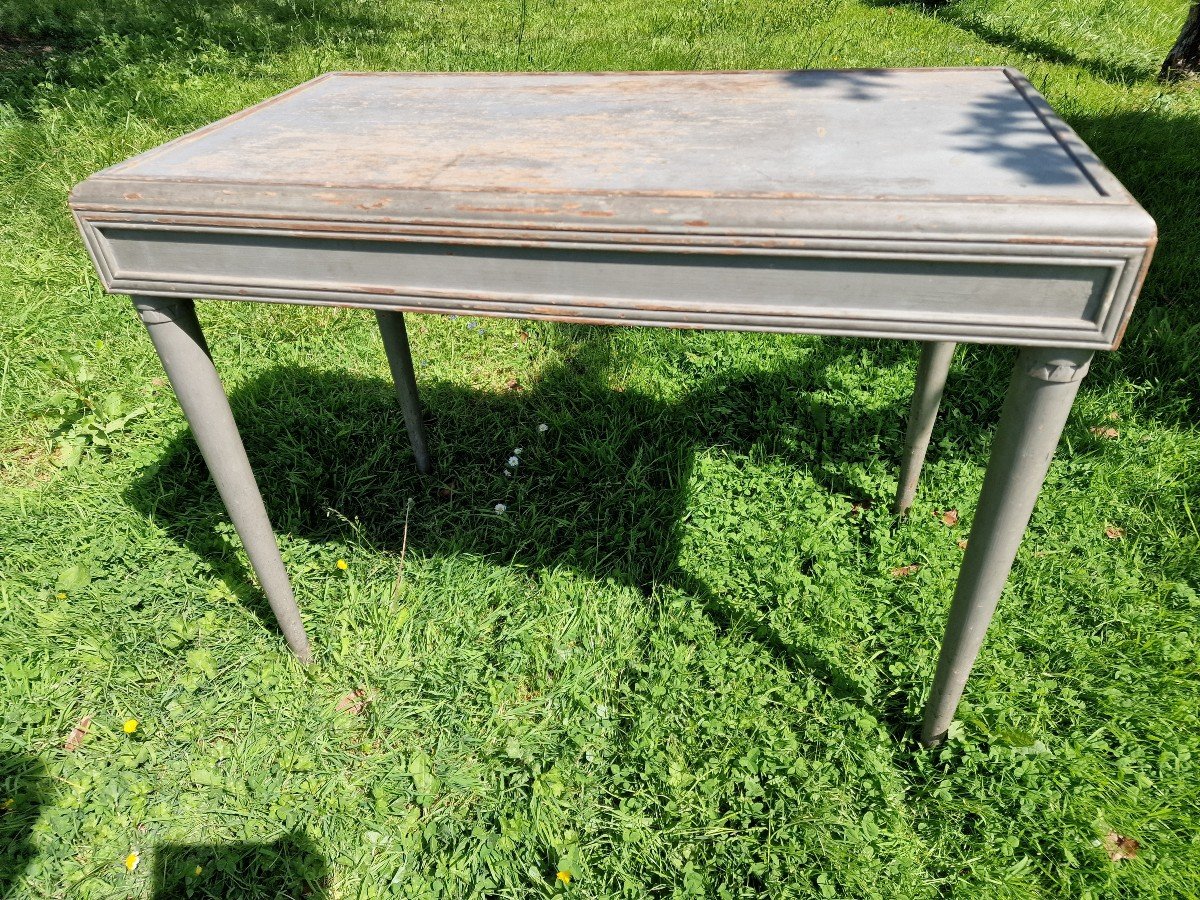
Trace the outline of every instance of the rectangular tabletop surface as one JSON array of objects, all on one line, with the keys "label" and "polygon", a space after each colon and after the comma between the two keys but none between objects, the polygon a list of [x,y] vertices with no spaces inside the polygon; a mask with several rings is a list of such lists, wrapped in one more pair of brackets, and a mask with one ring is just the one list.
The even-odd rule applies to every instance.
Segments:
[{"label": "rectangular tabletop surface", "polygon": [[[521,262],[459,252],[458,277],[437,285],[450,253],[408,255],[404,280],[363,246],[353,269],[345,240],[323,257],[342,277],[314,289],[415,295],[422,292],[517,295],[521,284],[542,285],[538,297],[565,293],[570,271],[584,276],[578,290],[619,292],[616,300],[639,306],[640,275],[621,282],[632,258],[577,254],[588,247],[738,254],[770,252],[878,258],[904,252],[903,272],[872,264],[880,304],[890,276],[898,285],[897,313],[911,315],[921,301],[903,299],[939,271],[950,276],[931,283],[931,294],[973,293],[981,310],[993,305],[1005,278],[1015,299],[1010,318],[1046,311],[1075,343],[1114,344],[1154,231],[1154,223],[1019,73],[1005,68],[969,69],[633,73],[333,73],[99,173],[74,189],[71,200],[109,289],[150,290],[168,278],[153,269],[174,266],[171,291],[218,289],[217,273],[201,272],[203,259],[222,258],[230,274],[225,287],[244,282],[239,296],[286,299],[260,285],[275,281],[304,291],[307,247],[279,244],[267,255],[240,251],[250,238],[213,238],[204,245],[153,229],[277,230],[430,241],[433,234],[479,245],[506,240],[547,245],[576,240],[574,265],[562,267],[565,256],[535,267],[527,253]],[[980,268],[911,266],[923,252],[1010,255],[1009,265],[991,268],[993,285],[983,291]],[[813,263],[800,266],[827,296],[814,301],[830,314],[845,283]],[[761,260],[736,266],[778,270],[768,290],[781,292],[799,262]],[[1052,299],[1030,288],[1045,261],[1059,259]],[[682,270],[677,261],[643,255],[638,261]],[[693,273],[734,263],[694,259]],[[970,334],[991,335],[986,324]]]},{"label": "rectangular tabletop surface", "polygon": [[142,156],[114,170],[128,176],[220,182],[414,189],[836,197],[959,197],[1048,198],[1085,202],[1106,196],[1106,189],[1055,134],[1003,69],[985,70],[624,74],[334,75],[160,150]]},{"label": "rectangular tabletop surface", "polygon": [[[141,184],[146,191],[107,192],[106,200],[146,200],[205,209],[217,187],[230,187],[248,207],[307,203],[315,215],[339,212],[314,189],[369,190],[381,205],[360,212],[405,211],[413,195],[482,194],[595,196],[610,201],[586,212],[622,220],[639,214],[654,219],[642,204],[612,202],[623,197],[757,200],[758,216],[768,218],[771,201],[946,201],[1090,207],[1102,217],[1132,203],[1126,192],[1022,77],[1008,69],[958,69],[671,73],[333,73],[103,172],[99,182],[77,192],[80,203],[100,199],[106,183]],[[713,215],[701,217],[713,227],[752,225],[738,205],[714,204]],[[542,202],[536,215],[547,222],[572,218],[572,206]],[[779,226],[802,224],[806,214],[789,205]]]}]

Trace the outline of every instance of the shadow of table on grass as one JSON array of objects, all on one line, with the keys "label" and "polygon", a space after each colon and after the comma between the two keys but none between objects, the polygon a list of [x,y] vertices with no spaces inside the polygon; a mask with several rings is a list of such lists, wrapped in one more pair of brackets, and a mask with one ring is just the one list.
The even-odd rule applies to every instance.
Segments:
[{"label": "shadow of table on grass", "polygon": [[[822,387],[826,365],[712,378],[696,384],[679,400],[667,401],[630,390],[613,390],[607,381],[607,343],[583,340],[580,354],[520,390],[489,393],[446,382],[419,384],[437,473],[428,479],[418,476],[390,381],[301,368],[278,368],[231,392],[231,404],[276,530],[315,541],[345,541],[350,530],[369,547],[398,554],[407,537],[407,551],[431,555],[469,554],[538,570],[566,566],[596,580],[611,579],[649,594],[657,584],[677,588],[697,599],[721,628],[735,629],[823,682],[834,696],[860,700],[856,679],[805,649],[792,646],[769,626],[761,608],[743,609],[680,568],[680,523],[687,511],[689,481],[697,448],[719,446],[730,454],[779,457],[809,470],[825,488],[856,503],[869,498],[874,486],[855,482],[855,463],[875,460],[880,446],[901,454],[907,400],[866,411],[830,402]],[[128,491],[129,501],[204,559],[268,628],[276,627],[265,602],[249,585],[250,574],[239,561],[227,517],[189,432],[184,432]],[[915,346],[883,341],[871,349],[881,366],[915,361]],[[510,479],[502,473],[514,447],[522,446],[521,464]],[[846,340],[844,351],[858,357],[863,344]],[[498,501],[509,505],[503,518],[491,510]]]},{"label": "shadow of table on grass", "polygon": [[165,844],[155,848],[153,900],[229,900],[233,898],[271,898],[275,900],[322,900],[328,896],[327,884],[329,873],[327,861],[307,836],[296,831],[269,843]]},{"label": "shadow of table on grass", "polygon": [[32,831],[46,798],[46,777],[41,761],[31,755],[0,751],[0,900],[17,895],[18,882],[35,855],[36,848],[31,839]]}]

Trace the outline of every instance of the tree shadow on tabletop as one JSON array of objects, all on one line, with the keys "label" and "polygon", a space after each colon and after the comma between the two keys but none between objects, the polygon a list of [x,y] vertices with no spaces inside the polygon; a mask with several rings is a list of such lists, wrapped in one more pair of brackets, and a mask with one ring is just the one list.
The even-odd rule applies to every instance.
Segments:
[{"label": "tree shadow on tabletop", "polygon": [[[1079,165],[1047,132],[1046,125],[1004,75],[992,73],[985,82],[972,89],[971,99],[957,107],[943,107],[940,114],[932,114],[921,134],[903,132],[900,138],[875,139],[876,144],[901,139],[907,151],[924,142],[937,152],[944,152],[943,140],[949,140],[951,149],[983,160],[985,167],[1019,175],[1011,190],[1019,185],[1058,188],[1082,184],[1090,193],[1087,178]],[[844,114],[868,123],[881,116],[879,104],[887,102],[889,85],[912,77],[912,71],[876,70],[817,70],[786,72],[780,76],[785,83],[799,90],[821,89],[835,97]],[[943,190],[927,172],[914,169],[907,174],[935,193]],[[949,83],[962,76],[930,69],[927,77]],[[890,194],[895,188],[888,176],[876,186],[881,194]],[[956,189],[970,193],[981,190],[977,182],[960,183]],[[872,177],[865,171],[859,174],[860,180]],[[886,265],[880,263],[880,271],[887,271]]]},{"label": "tree shadow on tabletop", "polygon": [[46,777],[40,760],[30,755],[0,751],[0,900],[17,895],[18,882],[37,851],[31,839],[33,825],[37,822],[41,806],[46,802]]},{"label": "tree shadow on tabletop", "polygon": [[[776,457],[809,471],[827,490],[846,494],[848,512],[871,489],[839,474],[884,446],[901,456],[907,401],[866,410],[833,404],[822,393],[825,365],[707,378],[673,401],[610,386],[608,353],[602,344],[583,342],[577,355],[515,391],[485,392],[453,383],[418,380],[436,474],[419,477],[390,381],[301,368],[278,368],[236,389],[229,398],[276,531],[315,541],[344,541],[348,534],[378,550],[443,556],[466,554],[539,570],[567,566],[595,580],[611,579],[649,594],[657,585],[674,587],[697,599],[721,627],[738,629],[825,682],[836,696],[857,697],[854,680],[772,632],[763,615],[755,622],[679,565],[680,539],[696,449],[718,445],[731,454]],[[184,432],[126,494],[129,502],[204,559],[270,629],[276,626],[259,594],[243,590],[251,576],[239,561],[227,517],[189,432]],[[914,360],[913,345],[882,341],[872,350],[881,367]],[[861,343],[846,341],[848,352],[861,353]],[[507,463],[520,446],[519,465]]]},{"label": "tree shadow on tabletop", "polygon": [[326,859],[305,834],[295,831],[269,843],[185,844],[164,844],[155,848],[153,900],[228,900],[232,898],[260,898],[274,900],[322,900],[328,896],[329,869]]}]

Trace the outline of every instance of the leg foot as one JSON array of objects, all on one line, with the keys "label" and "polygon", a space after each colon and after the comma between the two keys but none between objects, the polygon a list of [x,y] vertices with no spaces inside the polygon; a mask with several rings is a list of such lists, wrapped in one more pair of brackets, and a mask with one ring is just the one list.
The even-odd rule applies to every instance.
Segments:
[{"label": "leg foot", "polygon": [[898,490],[893,509],[898,516],[906,515],[914,500],[917,485],[934,425],[956,345],[952,342],[924,342],[922,346],[915,387],[909,414],[905,451],[901,467]]},{"label": "leg foot", "polygon": [[985,479],[952,603],[931,693],[925,709],[921,743],[932,747],[944,739],[1007,578],[1071,407],[1092,358],[1091,350],[1030,348],[1020,352],[1002,410]]},{"label": "leg foot", "polygon": [[377,310],[376,315],[393,379],[419,472],[423,474],[430,474],[433,468],[427,445],[410,350],[403,315],[396,311]]},{"label": "leg foot", "polygon": [[157,351],[207,465],[288,644],[303,663],[311,662],[311,651],[275,537],[220,380],[211,359],[191,299],[136,296],[132,299]]}]

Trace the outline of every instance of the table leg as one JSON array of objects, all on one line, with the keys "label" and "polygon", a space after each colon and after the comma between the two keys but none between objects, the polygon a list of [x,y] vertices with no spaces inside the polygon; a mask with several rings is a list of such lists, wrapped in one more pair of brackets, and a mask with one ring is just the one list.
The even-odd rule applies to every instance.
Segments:
[{"label": "table leg", "polygon": [[418,471],[422,474],[430,474],[433,468],[431,458],[428,451],[409,344],[402,311],[377,310],[376,314],[386,354],[415,458]]},{"label": "table leg", "polygon": [[214,366],[191,299],[136,296],[132,300],[154,344],[205,461],[290,648],[303,663],[311,662],[311,650],[273,531],[218,374]]},{"label": "table leg", "polygon": [[1028,348],[1020,352],[1002,410],[989,463],[952,604],[931,693],[925,709],[921,740],[926,747],[938,744],[946,734],[1006,580],[1071,407],[1093,355],[1089,349]]},{"label": "table leg", "polygon": [[905,451],[901,467],[898,490],[893,509],[896,515],[906,515],[914,500],[918,481],[934,425],[956,345],[952,342],[924,342],[922,346],[915,387],[909,413]]}]

